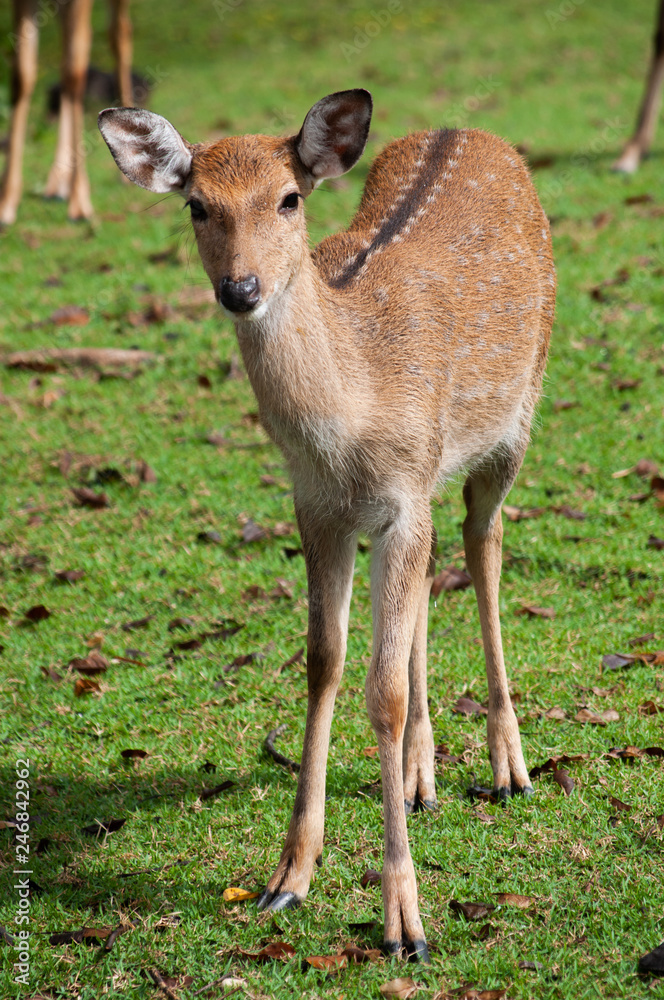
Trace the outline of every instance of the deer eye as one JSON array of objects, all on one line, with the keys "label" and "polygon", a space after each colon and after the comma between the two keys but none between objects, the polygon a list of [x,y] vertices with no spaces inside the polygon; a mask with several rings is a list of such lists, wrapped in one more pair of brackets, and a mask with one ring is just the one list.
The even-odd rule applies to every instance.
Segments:
[{"label": "deer eye", "polygon": [[186,204],[190,207],[192,221],[203,221],[207,219],[207,212],[201,203],[195,199],[190,199]]},{"label": "deer eye", "polygon": [[298,192],[291,192],[282,201],[279,211],[283,214],[287,214],[297,209],[300,196]]}]

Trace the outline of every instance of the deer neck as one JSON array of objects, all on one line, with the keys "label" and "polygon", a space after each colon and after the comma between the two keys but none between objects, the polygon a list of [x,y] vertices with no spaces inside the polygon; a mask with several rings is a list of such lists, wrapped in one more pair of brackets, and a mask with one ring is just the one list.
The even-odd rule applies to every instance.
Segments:
[{"label": "deer neck", "polygon": [[345,417],[354,408],[350,400],[356,400],[362,378],[352,360],[352,330],[357,313],[353,308],[339,304],[332,290],[324,283],[308,255],[284,291],[275,296],[265,314],[257,320],[235,320],[238,341],[247,371],[259,404],[262,419],[267,429],[281,445],[284,432],[288,436],[312,422]]}]

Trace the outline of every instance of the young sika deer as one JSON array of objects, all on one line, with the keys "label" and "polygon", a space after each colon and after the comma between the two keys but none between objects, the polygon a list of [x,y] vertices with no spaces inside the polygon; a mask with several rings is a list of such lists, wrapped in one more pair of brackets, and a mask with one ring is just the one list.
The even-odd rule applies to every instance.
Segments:
[{"label": "young sika deer", "polygon": [[500,507],[521,465],[542,380],[554,308],[555,280],[548,224],[521,159],[511,147],[492,135],[467,129],[420,132],[390,143],[373,164],[356,217],[348,228],[309,252],[302,203],[320,181],[349,171],[363,153],[371,115],[371,96],[362,89],[328,95],[311,108],[297,137],[248,136],[190,145],[164,118],[138,109],[110,109],[100,114],[100,128],[120,169],[134,182],[154,192],[178,191],[187,199],[202,260],[223,310],[232,317],[264,426],[286,456],[294,481],[295,508],[307,565],[309,602],[307,722],[294,810],[280,861],[257,905],[276,911],[302,902],[323,847],[326,762],[333,705],[344,662],[357,532],[372,537],[373,658],[366,682],[367,707],[379,746],[384,804],[385,852],[382,874],[386,949],[428,959],[404,815],[418,806],[436,806],[433,745],[426,690],[427,610],[436,543],[429,503],[437,485],[466,470],[464,549],[477,594],[489,685],[488,738],[496,794],[532,793],[509,694],[502,649],[498,605],[502,531]]}]

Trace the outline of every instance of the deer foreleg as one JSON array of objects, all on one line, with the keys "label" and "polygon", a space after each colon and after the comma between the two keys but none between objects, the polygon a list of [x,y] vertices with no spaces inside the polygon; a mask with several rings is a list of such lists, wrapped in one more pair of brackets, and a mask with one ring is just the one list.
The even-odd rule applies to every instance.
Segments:
[{"label": "deer foreleg", "polygon": [[298,512],[298,520],[307,567],[309,597],[308,651],[307,655],[308,709],[300,770],[293,812],[284,847],[277,867],[258,903],[258,909],[279,910],[296,906],[306,897],[315,862],[321,857],[323,846],[326,770],[331,722],[336,693],[344,665],[356,537],[337,535],[323,525],[317,525],[307,513]]},{"label": "deer foreleg", "polygon": [[84,99],[91,42],[91,14],[92,0],[71,0],[62,8],[63,54],[61,103],[59,135],[55,159],[49,174],[45,191],[46,196],[68,198],[68,215],[70,219],[90,218],[93,213],[88,179],[85,164]]},{"label": "deer foreleg", "polygon": [[649,150],[653,140],[659,112],[664,75],[664,0],[660,0],[653,53],[644,95],[637,122],[636,131],[625,147],[620,157],[613,165],[614,170],[626,173],[636,172],[642,158]]},{"label": "deer foreleg", "polygon": [[36,0],[15,0],[14,6],[12,84],[12,112],[9,133],[9,144],[7,160],[0,193],[0,224],[10,225],[15,221],[22,190],[22,168],[29,107],[37,76],[38,31],[35,17],[37,5]]},{"label": "deer foreleg", "polygon": [[117,80],[121,106],[132,107],[134,103],[131,71],[132,65],[132,26],[129,14],[129,0],[111,0],[111,19],[109,33],[110,43],[115,59]]}]

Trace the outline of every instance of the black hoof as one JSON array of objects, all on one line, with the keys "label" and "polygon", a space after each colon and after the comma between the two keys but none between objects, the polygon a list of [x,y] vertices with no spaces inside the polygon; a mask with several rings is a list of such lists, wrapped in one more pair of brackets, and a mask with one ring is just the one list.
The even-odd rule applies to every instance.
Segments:
[{"label": "black hoof", "polygon": [[415,800],[404,800],[405,810],[406,815],[410,815],[411,813],[420,811],[427,812],[431,812],[437,809],[437,799],[420,799],[420,797],[416,796]]},{"label": "black hoof", "polygon": [[426,941],[424,939],[412,942],[406,942],[404,946],[409,962],[418,962],[424,964],[430,964],[430,958]]},{"label": "black hoof", "polygon": [[390,941],[385,941],[383,945],[383,951],[389,957],[395,957],[399,958],[403,956],[412,962],[420,962],[424,964],[430,964],[430,958],[426,941],[422,940],[412,942]]},{"label": "black hoof", "polygon": [[257,907],[259,911],[270,911],[274,912],[298,907],[302,901],[294,892],[277,892],[266,889],[259,898],[257,902]]},{"label": "black hoof", "polygon": [[534,790],[532,786],[528,785],[521,787],[512,782],[510,787],[505,786],[498,788],[494,788],[492,792],[493,796],[499,801],[506,801],[508,798],[520,795],[527,797],[534,795]]}]

